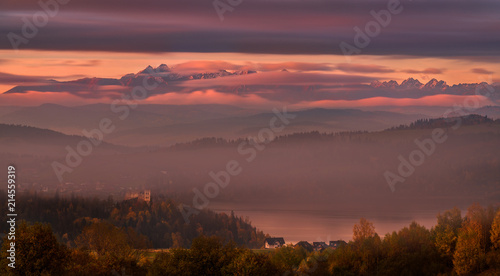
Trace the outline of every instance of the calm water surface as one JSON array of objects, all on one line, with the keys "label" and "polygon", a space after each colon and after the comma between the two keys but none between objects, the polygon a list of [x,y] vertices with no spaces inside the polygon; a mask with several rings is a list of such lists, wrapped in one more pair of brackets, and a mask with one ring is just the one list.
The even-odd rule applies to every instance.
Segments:
[{"label": "calm water surface", "polygon": [[340,211],[320,210],[295,210],[291,208],[282,208],[268,207],[264,208],[244,206],[240,204],[230,203],[221,203],[213,202],[210,207],[213,211],[229,213],[233,210],[236,216],[248,217],[253,226],[272,236],[280,237],[284,237],[286,243],[294,243],[304,240],[311,242],[336,240],[341,239],[347,241],[351,240],[353,227],[358,222],[361,217],[365,217],[374,224],[376,232],[382,237],[387,233],[399,230],[408,225],[414,220],[429,229],[436,224],[436,214],[443,210],[428,210],[415,212],[411,215],[400,213],[393,211],[389,213],[373,213],[369,215],[365,212],[344,210]]}]

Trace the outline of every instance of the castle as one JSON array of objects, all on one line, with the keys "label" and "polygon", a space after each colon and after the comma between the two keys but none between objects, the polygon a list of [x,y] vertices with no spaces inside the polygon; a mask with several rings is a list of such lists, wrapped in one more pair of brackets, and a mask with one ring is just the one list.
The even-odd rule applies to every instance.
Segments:
[{"label": "castle", "polygon": [[144,191],[136,192],[130,191],[126,192],[124,199],[124,200],[137,199],[141,201],[144,201],[149,203],[151,199],[151,191],[149,190],[142,190]]}]

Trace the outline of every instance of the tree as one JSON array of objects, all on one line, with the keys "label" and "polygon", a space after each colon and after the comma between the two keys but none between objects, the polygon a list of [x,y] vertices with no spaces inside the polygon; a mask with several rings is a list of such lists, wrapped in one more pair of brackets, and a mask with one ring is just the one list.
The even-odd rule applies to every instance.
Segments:
[{"label": "tree", "polygon": [[363,239],[359,239],[355,242],[351,242],[344,246],[337,248],[330,257],[329,262],[329,270],[331,274],[336,275],[376,275],[381,261],[384,259],[381,241],[380,237],[376,233]]},{"label": "tree", "polygon": [[472,205],[468,208],[466,217],[469,223],[467,224],[471,227],[475,227],[479,236],[481,249],[483,254],[487,252],[491,246],[490,231],[495,215],[494,207],[490,206],[488,208],[484,208],[480,205],[476,203]]},{"label": "tree", "polygon": [[87,226],[77,238],[75,242],[78,247],[85,252],[87,252],[95,257],[95,261],[99,264],[100,273],[104,273],[112,271],[120,271],[125,268],[128,272],[138,270],[137,266],[138,258],[139,257],[130,245],[127,234],[125,231],[107,222],[101,222],[96,222],[89,226]]},{"label": "tree", "polygon": [[442,214],[437,214],[437,224],[431,231],[432,238],[437,249],[443,258],[445,263],[451,268],[453,265],[453,258],[458,238],[458,234],[459,230],[462,226],[463,220],[461,216],[461,211],[456,207],[452,209],[447,211]]},{"label": "tree", "polygon": [[334,250],[330,248],[328,248],[320,252],[316,251],[314,252],[310,252],[308,257],[302,261],[298,269],[299,275],[312,275],[310,276],[319,275],[329,275],[329,265],[328,260],[330,256]]},{"label": "tree", "polygon": [[459,232],[456,249],[453,261],[455,272],[460,275],[463,275],[481,271],[488,267],[489,259],[492,255],[488,254],[488,251],[492,248],[492,243],[495,239],[490,236],[496,231],[492,231],[495,217],[495,213],[494,208],[490,206],[486,209],[477,204],[473,204],[468,209],[466,217]]},{"label": "tree", "polygon": [[291,246],[285,246],[274,250],[271,259],[274,265],[283,273],[287,272],[294,273],[299,267],[301,261],[307,257],[307,251],[302,247],[294,248]]},{"label": "tree", "polygon": [[476,225],[467,225],[461,230],[459,234],[455,253],[453,263],[455,272],[459,275],[467,275],[478,271],[480,263],[481,255],[481,241],[479,225],[475,224]]},{"label": "tree", "polygon": [[151,243],[148,238],[147,236],[139,234],[133,229],[133,228],[129,227],[126,229],[127,239],[127,240],[130,246],[135,249],[146,249],[151,248]]},{"label": "tree", "polygon": [[353,230],[353,242],[351,242],[345,246],[342,246],[334,251],[329,260],[329,270],[331,274],[338,275],[375,275],[379,265],[383,258],[382,242],[379,236],[375,231],[375,228],[372,223],[361,217],[359,224],[354,225]]},{"label": "tree", "polygon": [[159,254],[153,262],[148,275],[240,275],[247,275],[233,273],[232,271],[240,269],[245,270],[247,264],[243,263],[241,268],[235,261],[240,258],[243,260],[253,262],[259,264],[265,264],[260,257],[252,258],[244,258],[240,256],[248,250],[235,247],[234,243],[230,243],[223,245],[221,239],[215,236],[210,237],[200,236],[194,240],[190,249],[175,248],[166,253]]},{"label": "tree", "polygon": [[194,266],[189,249],[175,248],[168,251],[170,252],[162,253],[158,254],[151,265],[148,271],[148,276],[175,275],[186,275],[184,276],[194,275]]},{"label": "tree", "polygon": [[180,232],[176,232],[171,234],[172,246],[174,248],[182,248],[184,245],[184,241]]},{"label": "tree", "polygon": [[361,218],[360,221],[359,226],[358,224],[354,225],[353,230],[353,240],[354,242],[361,241],[367,238],[372,237],[375,235],[375,228],[373,224],[364,218]]},{"label": "tree", "polygon": [[254,253],[250,250],[246,250],[231,262],[228,268],[229,275],[278,275],[278,270],[271,262],[269,257],[263,254]]},{"label": "tree", "polygon": [[358,274],[355,267],[359,263],[359,259],[357,253],[354,249],[351,242],[348,244],[340,247],[333,251],[332,256],[331,254],[328,261],[329,265],[329,270],[330,274],[335,275],[356,275]]},{"label": "tree", "polygon": [[500,208],[496,213],[495,219],[494,220],[490,231],[491,237],[490,237],[493,248],[500,250]]},{"label": "tree", "polygon": [[107,222],[97,222],[85,227],[81,235],[77,236],[76,243],[78,247],[87,249],[95,253],[99,256],[112,255],[127,255],[132,250],[127,240],[127,234],[123,231],[115,226]]},{"label": "tree", "polygon": [[194,274],[197,275],[217,275],[217,273],[221,271],[223,265],[221,260],[224,256],[223,245],[220,238],[214,236],[210,237],[201,236],[195,239],[194,238],[191,248],[191,257],[195,265]]},{"label": "tree", "polygon": [[358,262],[355,267],[355,271],[356,271],[358,275],[372,275],[374,271],[376,271],[379,265],[379,262],[383,259],[382,252],[382,242],[378,234],[374,233],[361,240],[359,240],[353,244],[357,254],[358,258]]},{"label": "tree", "polygon": [[5,275],[61,275],[64,271],[67,258],[67,248],[59,243],[54,235],[50,226],[38,223],[30,225],[25,222],[21,222],[16,230],[15,249],[16,254],[15,269],[11,269],[7,266],[9,262],[7,252],[10,246],[10,242],[7,237],[4,238],[0,254],[1,258],[0,263],[0,274]]},{"label": "tree", "polygon": [[412,222],[409,227],[405,227],[397,233],[393,231],[392,235],[387,235],[383,242],[384,252],[383,264],[380,272],[384,275],[434,275],[438,272],[443,272],[445,267],[442,264],[442,260],[431,238],[431,235],[429,230],[415,222]]}]

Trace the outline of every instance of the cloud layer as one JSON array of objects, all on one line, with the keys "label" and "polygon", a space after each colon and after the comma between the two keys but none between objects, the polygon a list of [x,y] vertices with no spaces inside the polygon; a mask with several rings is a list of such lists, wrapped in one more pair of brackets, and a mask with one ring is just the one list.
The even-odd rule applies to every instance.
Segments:
[{"label": "cloud layer", "polygon": [[[224,13],[224,22],[220,21],[212,1],[198,0],[171,1],[141,0],[114,0],[104,1],[90,0],[85,1],[72,1],[59,7],[59,12],[25,44],[19,46],[23,49],[68,50],[128,52],[219,52],[292,54],[342,54],[339,45],[343,41],[354,45],[355,31],[356,26],[363,30],[366,24],[375,18],[369,13],[387,9],[388,0],[332,1],[297,1],[265,0],[245,1],[230,12]],[[391,16],[390,25],[381,29],[380,35],[372,38],[368,47],[362,49],[362,54],[381,55],[454,56],[500,56],[500,38],[498,34],[500,2],[492,0],[469,1],[465,0],[422,0],[418,1],[401,1],[402,12]],[[11,44],[7,38],[8,33],[14,33],[22,36],[23,18],[32,20],[33,14],[42,10],[36,2],[24,0],[3,2],[0,14],[0,49],[12,49]]]}]

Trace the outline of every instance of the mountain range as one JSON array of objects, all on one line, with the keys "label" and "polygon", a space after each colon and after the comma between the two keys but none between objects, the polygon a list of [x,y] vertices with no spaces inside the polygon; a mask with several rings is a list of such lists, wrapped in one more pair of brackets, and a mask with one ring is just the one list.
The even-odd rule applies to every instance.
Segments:
[{"label": "mountain range", "polygon": [[[229,139],[234,139],[255,136],[258,131],[268,125],[270,119],[275,115],[269,110],[248,109],[230,105],[207,104],[203,105],[177,105],[143,104],[137,106],[124,121],[119,119],[119,115],[111,110],[110,105],[104,104],[96,104],[77,106],[65,106],[54,104],[44,104],[39,106],[29,107],[12,107],[0,108],[0,123],[23,125],[53,130],[72,135],[82,135],[82,131],[97,128],[102,118],[110,118],[116,128],[112,133],[106,136],[104,140],[111,143],[128,146],[167,146],[192,140],[202,137],[219,137]],[[392,111],[378,110],[338,109],[331,109],[319,108],[288,111],[297,117],[283,130],[283,134],[312,131],[331,132],[354,131],[377,131],[403,124],[407,124],[418,119],[442,116],[444,108],[424,109],[419,107],[409,108],[405,110],[396,109]],[[500,106],[487,106],[466,113],[483,115],[495,119],[500,117]],[[453,116],[462,114],[450,114]]]},{"label": "mountain range", "polygon": [[149,65],[145,69],[135,73],[126,74],[119,79],[109,78],[100,78],[96,77],[90,78],[84,78],[68,81],[47,80],[45,85],[16,86],[4,93],[24,93],[28,91],[51,92],[60,92],[71,91],[75,92],[87,90],[95,90],[102,86],[132,87],[144,85],[144,77],[158,83],[161,88],[172,82],[180,82],[192,80],[208,79],[212,79],[230,76],[246,75],[256,73],[256,71],[248,70],[229,72],[226,70],[220,70],[216,72],[194,73],[187,73],[183,74],[174,72],[165,64],[162,64],[156,68]]},{"label": "mountain range", "polygon": [[399,83],[393,80],[381,82],[376,80],[369,85],[374,88],[395,89],[409,89],[430,90],[441,91],[445,92],[449,90],[453,91],[455,94],[459,91],[468,92],[475,91],[479,87],[489,85],[485,82],[479,83],[463,83],[457,84],[450,86],[444,81],[433,78],[425,84],[421,83],[418,79],[409,78]]},{"label": "mountain range", "polygon": [[[96,128],[102,118],[110,118],[117,129],[105,137],[105,141],[117,144],[131,146],[166,146],[203,137],[219,137],[229,139],[233,139],[256,135],[260,129],[268,127],[270,119],[276,115],[271,111],[247,109],[228,105],[138,105],[124,121],[105,104],[97,104],[71,107],[53,104],[44,104],[36,107],[20,107],[4,114],[0,114],[0,123],[24,125],[49,129],[75,135],[81,135],[83,129],[90,130]],[[353,131],[371,131],[382,130],[396,125],[405,124],[427,116],[420,114],[406,114],[382,111],[364,111],[356,109],[330,109],[317,108],[312,109],[289,111],[297,117],[284,129],[283,134],[296,132],[315,131],[330,132]]]},{"label": "mountain range", "polygon": [[378,97],[414,99],[442,94],[449,95],[475,95],[477,91],[485,95],[487,88],[490,93],[489,98],[492,105],[500,98],[500,84],[494,83],[489,86],[486,82],[476,83],[464,83],[449,85],[443,80],[432,79],[425,84],[414,78],[409,78],[399,83],[393,80],[381,82],[372,78],[357,76],[347,76],[335,74],[326,74],[291,71],[285,69],[277,71],[264,71],[240,70],[236,71],[220,70],[209,72],[199,72],[177,71],[164,63],[157,67],[148,66],[136,73],[127,74],[119,78],[108,78],[90,77],[67,81],[48,80],[43,83],[16,86],[6,91],[4,95],[32,92],[63,92],[72,94],[81,98],[94,99],[119,99],[124,93],[128,93],[135,87],[144,85],[145,78],[148,83],[154,83],[159,84],[148,93],[147,97],[171,93],[176,93],[184,96],[202,91],[213,90],[219,93],[237,95],[244,99],[250,95],[272,102],[279,101],[291,103],[330,101],[350,101]]}]

